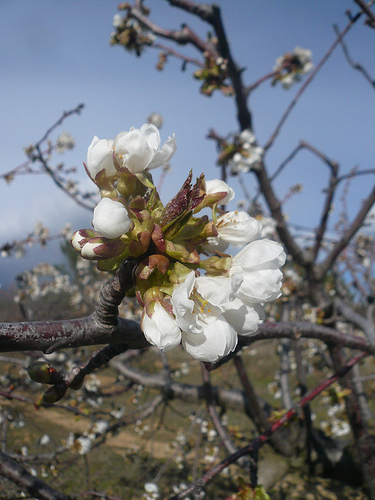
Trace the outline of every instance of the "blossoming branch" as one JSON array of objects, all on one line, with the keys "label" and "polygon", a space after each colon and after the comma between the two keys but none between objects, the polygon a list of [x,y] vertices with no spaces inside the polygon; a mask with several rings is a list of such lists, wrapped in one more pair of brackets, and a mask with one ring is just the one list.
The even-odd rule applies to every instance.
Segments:
[{"label": "blossoming branch", "polygon": [[[262,224],[245,212],[223,212],[218,206],[230,202],[234,197],[234,192],[225,182],[218,180],[205,180],[203,173],[193,185],[192,171],[177,194],[164,206],[153,183],[150,170],[167,164],[176,151],[176,142],[173,135],[162,146],[158,129],[153,124],[145,124],[139,129],[132,128],[127,132],[122,132],[113,140],[101,140],[95,137],[88,149],[86,168],[88,174],[100,190],[102,199],[94,209],[93,228],[76,231],[72,238],[72,246],[84,258],[98,261],[97,265],[100,270],[115,270],[130,258],[134,261],[134,289],[138,302],[143,308],[141,327],[147,340],[165,352],[180,345],[195,359],[211,362],[234,351],[239,335],[252,335],[264,318],[264,304],[279,297],[282,275],[280,268],[285,263],[285,254],[281,245],[269,239],[261,239]],[[235,256],[225,253],[230,244],[242,248]],[[203,209],[211,215],[201,215]]]}]

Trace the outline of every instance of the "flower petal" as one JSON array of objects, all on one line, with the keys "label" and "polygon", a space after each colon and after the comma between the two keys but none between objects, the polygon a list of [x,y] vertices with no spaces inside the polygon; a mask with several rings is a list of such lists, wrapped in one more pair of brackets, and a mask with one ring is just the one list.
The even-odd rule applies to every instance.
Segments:
[{"label": "flower petal", "polygon": [[163,145],[160,150],[156,151],[156,152],[151,162],[146,166],[150,170],[162,166],[168,163],[169,161],[175,153],[177,148],[177,144],[173,134]]},{"label": "flower petal", "polygon": [[159,130],[158,130],[156,126],[152,124],[147,123],[143,125],[142,126],[140,130],[148,142],[149,146],[156,152],[159,148],[161,143]]},{"label": "flower petal", "polygon": [[244,245],[258,238],[261,234],[262,226],[258,220],[252,217],[247,213],[243,211],[231,211],[219,217],[216,224],[219,239],[234,245]]},{"label": "flower petal", "polygon": [[87,154],[87,162],[86,166],[91,178],[95,181],[96,176],[100,171],[104,169],[108,177],[115,175],[117,172],[113,162],[113,140],[100,140],[96,135],[92,141],[88,149]]},{"label": "flower petal", "polygon": [[162,350],[167,351],[175,347],[181,343],[181,331],[174,319],[159,302],[155,302],[153,309],[154,309],[151,318],[147,313],[145,308],[141,323],[141,328],[148,342]]},{"label": "flower petal", "polygon": [[237,298],[237,299],[224,305],[222,314],[228,322],[236,331],[238,335],[250,335],[254,333],[258,330],[258,325],[263,321],[265,316],[263,307],[258,304],[254,304],[250,307]]},{"label": "flower petal", "polygon": [[283,274],[279,269],[267,269],[269,270],[264,270],[249,272],[245,272],[243,275],[244,279],[237,295],[241,300],[247,304],[252,305],[253,302],[266,302],[276,300],[281,294],[280,287]]},{"label": "flower petal", "polygon": [[285,262],[286,256],[281,245],[274,241],[267,239],[253,241],[246,245],[233,259],[233,266],[239,266],[246,270],[279,269]]},{"label": "flower petal", "polygon": [[114,148],[122,166],[126,167],[131,173],[138,173],[144,170],[152,159],[155,153],[154,148],[150,147],[147,137],[143,135],[139,129],[134,129],[127,132],[123,132],[117,135],[114,141]]},{"label": "flower petal", "polygon": [[173,307],[174,312],[176,316],[180,315],[184,315],[186,311],[193,311],[194,306],[194,302],[189,298],[194,286],[195,276],[194,271],[191,271],[187,276],[184,282],[180,283],[173,292],[171,300]]},{"label": "flower petal", "polygon": [[224,318],[219,317],[217,320],[207,324],[204,329],[203,333],[198,334],[194,334],[182,332],[182,346],[191,356],[200,361],[213,362],[217,360],[221,356],[225,356],[234,350],[237,344],[237,335],[235,331]]},{"label": "flower petal", "polygon": [[227,192],[227,196],[221,200],[220,201],[221,204],[225,205],[229,203],[235,196],[234,190],[227,185],[224,181],[218,179],[214,179],[212,180],[206,180],[205,183],[205,188],[206,194],[213,194],[221,192]]},{"label": "flower petal", "polygon": [[[222,276],[212,277],[204,276],[196,278],[195,285],[199,293],[212,304],[216,306],[220,306],[234,299],[234,294],[239,288],[242,278],[237,275],[234,277],[226,277]],[[237,282],[240,277],[240,283]]]}]

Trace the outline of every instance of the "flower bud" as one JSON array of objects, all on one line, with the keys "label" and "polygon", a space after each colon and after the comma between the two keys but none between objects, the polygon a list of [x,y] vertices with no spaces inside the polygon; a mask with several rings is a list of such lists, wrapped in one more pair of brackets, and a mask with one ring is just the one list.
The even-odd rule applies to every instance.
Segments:
[{"label": "flower bud", "polygon": [[118,191],[124,199],[127,199],[134,194],[137,190],[138,185],[140,184],[136,176],[128,172],[127,175],[121,172],[121,177],[117,183],[116,187]]},{"label": "flower bud", "polygon": [[[221,193],[223,196],[220,200],[220,203],[224,205],[228,204],[235,196],[233,189],[228,186],[224,181],[217,179],[212,180],[205,180],[205,187],[206,195],[211,195]],[[224,192],[226,195],[224,196]]]},{"label": "flower bud", "polygon": [[54,384],[61,384],[64,379],[63,375],[52,367],[47,363],[43,361],[38,361],[30,364],[28,368],[28,373],[30,378],[34,381],[39,383]]},{"label": "flower bud", "polygon": [[119,239],[110,240],[106,238],[102,237],[95,237],[88,240],[82,247],[81,252],[81,256],[86,259],[92,260],[105,259],[109,258],[116,257],[122,254],[126,247],[126,245]]},{"label": "flower bud", "polygon": [[42,396],[42,401],[45,403],[49,404],[53,404],[62,399],[66,393],[67,389],[66,385],[64,384],[59,384],[51,387],[44,392]]},{"label": "flower bud", "polygon": [[78,231],[77,231],[72,235],[71,240],[71,244],[75,250],[79,253],[81,253],[81,251],[82,247],[90,240],[88,239],[98,236],[96,232],[92,230],[83,229]]},{"label": "flower bud", "polygon": [[133,227],[133,223],[129,217],[128,212],[124,205],[120,202],[109,198],[103,198],[94,209],[93,224],[95,230],[106,238],[113,239],[118,237],[132,230]]}]

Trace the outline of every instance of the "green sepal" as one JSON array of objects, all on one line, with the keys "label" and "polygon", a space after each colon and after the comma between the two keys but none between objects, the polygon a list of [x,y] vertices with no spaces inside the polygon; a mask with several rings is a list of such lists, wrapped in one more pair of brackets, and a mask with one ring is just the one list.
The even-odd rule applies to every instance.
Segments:
[{"label": "green sepal", "polygon": [[129,248],[127,247],[123,253],[120,256],[112,258],[106,259],[102,259],[97,262],[97,266],[98,270],[103,271],[113,271],[120,267],[125,260],[129,257]]},{"label": "green sepal", "polygon": [[154,189],[155,187],[153,183],[151,174],[150,174],[147,172],[138,172],[140,173],[136,173],[135,175],[141,183],[144,186],[148,188]]}]

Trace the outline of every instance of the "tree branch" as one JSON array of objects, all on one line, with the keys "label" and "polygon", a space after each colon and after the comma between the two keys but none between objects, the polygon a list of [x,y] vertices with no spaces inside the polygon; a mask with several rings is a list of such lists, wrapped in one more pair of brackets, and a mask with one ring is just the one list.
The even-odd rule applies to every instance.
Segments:
[{"label": "tree branch", "polygon": [[358,20],[362,13],[358,13],[356,16],[351,19],[349,23],[343,31],[339,34],[337,38],[317,65],[310,75],[305,81],[295,96],[282,116],[273,133],[268,141],[264,147],[265,151],[271,147],[279,133],[286,120],[293,109],[297,103],[301,96],[314,78],[318,72],[332,54],[335,49],[342,39],[347,33],[351,28],[354,23]]},{"label": "tree branch", "polygon": [[68,500],[72,498],[52,488],[50,486],[40,479],[31,475],[26,469],[0,450],[0,474],[16,484],[22,488],[27,490],[29,494],[43,500]]},{"label": "tree branch", "polygon": [[335,262],[340,254],[346,247],[355,234],[361,227],[367,215],[375,202],[375,186],[363,203],[362,207],[355,218],[339,241],[333,246],[333,248],[324,261],[315,267],[315,274],[317,280],[322,279]]},{"label": "tree branch", "polygon": [[[375,80],[372,79],[369,74],[363,67],[361,64],[357,63],[354,62],[350,55],[347,47],[343,40],[341,38],[340,43],[341,45],[345,56],[348,62],[352,68],[358,70],[356,71],[360,71],[365,78],[375,90]],[[339,30],[337,25],[333,26],[336,35],[339,35]]]},{"label": "tree branch", "polygon": [[366,356],[363,352],[354,357],[345,365],[329,378],[324,381],[312,390],[307,393],[296,405],[277,420],[262,434],[257,438],[252,441],[246,446],[230,456],[225,458],[222,462],[207,472],[200,478],[190,486],[182,492],[171,497],[170,500],[178,500],[184,498],[195,491],[200,490],[220,473],[224,469],[244,456],[252,453],[257,450],[279,429],[297,415],[298,415],[301,409],[328,387],[348,373],[354,365]]},{"label": "tree branch", "polygon": [[0,323],[0,352],[32,350],[39,350],[50,353],[62,348],[111,343],[125,344],[130,348],[143,348],[149,346],[137,322],[118,317],[118,307],[128,290],[133,286],[132,273],[136,260],[128,260],[123,264],[114,277],[105,284],[101,290],[95,312],[91,315],[85,318],[69,320],[13,323]]}]

